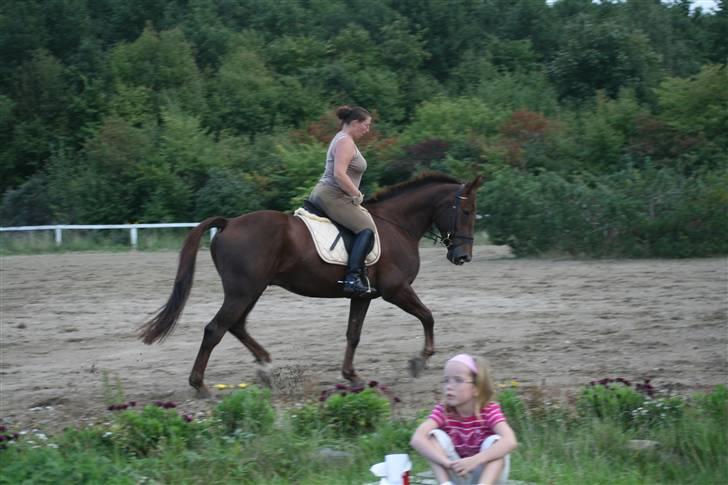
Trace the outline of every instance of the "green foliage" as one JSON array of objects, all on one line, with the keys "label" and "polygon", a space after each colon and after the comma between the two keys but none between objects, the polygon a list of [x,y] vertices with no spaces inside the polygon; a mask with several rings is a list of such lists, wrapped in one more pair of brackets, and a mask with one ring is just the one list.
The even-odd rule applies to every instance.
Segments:
[{"label": "green foliage", "polygon": [[728,424],[728,388],[722,384],[716,386],[711,392],[705,393],[697,393],[692,397],[696,403],[699,410],[712,418],[719,423]]},{"label": "green foliage", "polygon": [[128,44],[122,44],[114,48],[110,55],[110,68],[114,84],[119,85],[122,92],[127,91],[142,93],[142,109],[151,103],[152,114],[157,115],[165,105],[172,101],[192,113],[200,113],[205,109],[203,81],[195,63],[192,46],[188,43],[179,29],[175,29],[158,33],[152,27],[147,27],[135,42]]},{"label": "green foliage", "polygon": [[[255,440],[241,440],[221,428],[216,418],[186,423],[172,411],[149,405],[140,412],[127,411],[115,416],[110,424],[65,429],[53,437],[33,430],[0,449],[0,483],[97,483],[128,484],[152,482],[167,483],[267,483],[335,484],[362,483],[371,480],[370,466],[389,453],[409,453],[414,463],[413,474],[428,470],[430,465],[408,446],[412,433],[424,416],[416,420],[383,419],[369,432],[328,436],[318,433],[301,433],[280,421],[272,427],[276,432],[256,435]],[[604,485],[646,483],[721,483],[728,469],[725,454],[728,438],[725,432],[728,391],[722,385],[709,392],[682,399],[683,413],[661,423],[627,428],[610,417],[599,418],[592,411],[582,416],[570,408],[567,420],[551,419],[564,411],[547,411],[543,404],[548,398],[539,392],[529,397],[518,393],[535,392],[519,388],[500,392],[499,400],[511,425],[516,418],[522,420],[522,426],[516,430],[519,446],[511,456],[511,480],[538,483],[553,481],[573,485],[591,483]],[[350,455],[343,461],[332,462],[318,453],[323,448],[346,452]],[[631,448],[630,440],[647,440],[655,443],[655,448],[640,450]],[[602,404],[613,399],[609,396],[603,396]]]},{"label": "green foliage", "polygon": [[515,389],[506,389],[499,392],[497,396],[497,400],[508,422],[517,434],[522,430],[525,430],[526,423],[528,418],[526,407]]},{"label": "green foliage", "polygon": [[619,383],[611,383],[607,384],[595,384],[585,388],[577,398],[577,409],[581,416],[594,417],[604,420],[612,420],[626,427],[632,424],[637,416],[644,411],[648,414],[653,414],[654,410],[643,407],[646,401],[645,396],[629,386]]},{"label": "green foliage", "polygon": [[[725,252],[724,212],[714,208],[724,201],[723,179],[728,161],[728,98],[725,62],[725,2],[714,13],[691,9],[687,2],[628,2],[463,0],[455,2],[371,0],[362,10],[343,0],[326,2],[245,0],[143,1],[7,0],[9,14],[0,17],[0,184],[3,224],[189,221],[210,214],[235,215],[260,208],[288,211],[298,206],[322,171],[326,137],[319,132],[315,142],[302,135],[340,104],[361,104],[375,113],[375,134],[362,144],[370,163],[363,187],[367,193],[430,168],[461,176],[498,174],[506,165],[540,177],[516,184],[537,198],[525,202],[517,195],[504,196],[525,208],[502,207],[492,214],[498,241],[512,241],[519,255],[558,251],[597,256],[693,256]],[[559,190],[565,190],[571,209],[553,199]],[[425,153],[433,142],[446,148]],[[527,122],[544,120],[542,128]]]},{"label": "green foliage", "polygon": [[723,65],[705,65],[696,76],[687,79],[675,78],[667,78],[661,83],[657,92],[658,100],[661,110],[660,117],[669,124],[684,132],[703,135],[706,143],[716,144],[725,150],[728,145],[728,69]]},{"label": "green foliage", "polygon": [[441,98],[423,103],[416,111],[413,121],[402,134],[400,139],[401,143],[409,144],[428,139],[438,139],[450,142],[463,141],[472,136],[495,134],[504,114],[496,112],[479,99],[463,97],[454,99],[446,98]]},{"label": "green foliage", "polygon": [[146,456],[158,450],[162,447],[170,447],[182,449],[186,447],[188,438],[193,434],[192,426],[183,420],[174,409],[165,409],[156,405],[146,405],[140,413],[133,411],[124,411],[118,415],[111,427],[111,439],[115,447],[136,456]]},{"label": "green foliage", "polygon": [[337,435],[350,436],[374,431],[378,425],[388,418],[390,405],[389,401],[372,389],[366,389],[358,393],[336,394],[330,397],[325,401],[322,413],[323,420]]},{"label": "green foliage", "polygon": [[676,421],[683,415],[684,407],[684,402],[682,397],[678,396],[667,396],[663,397],[648,398],[643,402],[641,406],[632,411],[632,421],[635,426],[652,427],[666,426],[668,423]]},{"label": "green foliage", "polygon": [[287,414],[287,418],[293,433],[299,436],[310,436],[324,431],[326,426],[321,411],[321,406],[311,404],[307,404],[302,406],[291,409]]},{"label": "green foliage", "polygon": [[302,436],[309,436],[320,433],[341,437],[372,433],[385,423],[390,413],[390,401],[373,389],[366,389],[359,392],[341,392],[330,396],[319,406],[309,404],[292,410],[288,414],[288,419],[295,434]]},{"label": "green foliage", "polygon": [[559,88],[561,98],[573,97],[580,100],[592,96],[596,90],[604,89],[610,96],[616,96],[621,88],[628,87],[634,88],[642,99],[646,99],[658,76],[659,57],[654,52],[647,37],[640,31],[627,28],[611,21],[599,22],[592,18],[582,15],[569,22],[566,27],[565,41],[549,65],[549,73]]},{"label": "green foliage", "polygon": [[487,216],[484,223],[492,240],[499,244],[509,244],[517,254],[538,254],[551,250],[573,254],[635,256],[651,255],[681,257],[721,254],[728,250],[725,243],[728,215],[721,209],[728,197],[725,189],[728,175],[722,172],[700,173],[687,177],[673,170],[648,168],[642,171],[631,169],[609,175],[591,176],[585,174],[568,178],[552,172],[546,172],[529,175],[512,170],[501,170],[481,188],[478,199],[479,207]]},{"label": "green foliage", "polygon": [[207,183],[197,192],[195,215],[198,220],[215,215],[234,217],[246,212],[258,210],[263,208],[263,201],[255,183],[251,177],[240,171],[229,169],[219,169],[209,171]]},{"label": "green foliage", "polygon": [[7,226],[40,225],[52,224],[53,220],[47,189],[47,181],[44,175],[36,175],[27,180],[16,189],[9,190],[4,193],[0,213],[0,224]]},{"label": "green foliage", "polygon": [[214,415],[220,422],[223,430],[228,434],[241,433],[248,435],[255,435],[268,433],[272,428],[275,418],[275,412],[270,403],[270,390],[254,387],[249,387],[245,389],[237,391],[225,397],[214,409]]}]

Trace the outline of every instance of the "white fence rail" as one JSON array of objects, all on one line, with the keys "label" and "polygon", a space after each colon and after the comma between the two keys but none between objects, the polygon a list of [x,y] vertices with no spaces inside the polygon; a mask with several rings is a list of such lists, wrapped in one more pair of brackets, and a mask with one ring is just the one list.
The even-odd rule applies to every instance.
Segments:
[{"label": "white fence rail", "polygon": [[[55,242],[58,247],[62,244],[62,232],[65,230],[96,230],[119,229],[128,229],[130,234],[130,243],[133,248],[136,248],[138,244],[138,229],[165,228],[174,228],[195,227],[199,223],[153,223],[131,224],[86,225],[54,225],[32,226],[0,227],[0,232],[31,231],[54,231],[55,235]],[[212,239],[217,232],[217,228],[210,228],[210,239]]]}]

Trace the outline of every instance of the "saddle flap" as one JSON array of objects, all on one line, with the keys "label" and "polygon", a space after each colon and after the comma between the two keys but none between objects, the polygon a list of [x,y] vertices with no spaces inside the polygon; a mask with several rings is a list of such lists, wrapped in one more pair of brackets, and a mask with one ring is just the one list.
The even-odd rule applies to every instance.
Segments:
[{"label": "saddle flap", "polygon": [[[296,209],[294,216],[299,217],[304,223],[310,232],[319,256],[327,263],[346,266],[351,246],[355,236],[353,232],[333,222],[329,218],[311,212],[306,209],[307,205],[304,201],[304,207]],[[380,246],[378,232],[375,232],[374,246],[365,259],[365,265],[370,266],[378,262],[380,255]],[[345,244],[340,244],[343,238]]]}]

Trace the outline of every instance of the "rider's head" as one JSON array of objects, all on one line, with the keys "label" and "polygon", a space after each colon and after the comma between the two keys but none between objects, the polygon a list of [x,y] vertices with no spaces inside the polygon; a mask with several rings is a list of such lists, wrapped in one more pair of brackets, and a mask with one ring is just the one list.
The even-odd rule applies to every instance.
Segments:
[{"label": "rider's head", "polygon": [[357,138],[362,136],[368,132],[371,124],[371,115],[365,108],[358,106],[345,106],[347,105],[338,107],[335,114],[340,121],[342,130],[346,130],[352,137]]}]

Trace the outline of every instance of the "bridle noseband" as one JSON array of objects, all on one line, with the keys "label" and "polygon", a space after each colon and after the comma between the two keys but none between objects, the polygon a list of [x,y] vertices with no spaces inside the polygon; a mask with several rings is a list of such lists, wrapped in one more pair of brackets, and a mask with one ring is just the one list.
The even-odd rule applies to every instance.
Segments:
[{"label": "bridle noseband", "polygon": [[[461,185],[454,198],[454,202],[449,207],[445,207],[436,213],[434,219],[436,220],[442,211],[453,208],[454,212],[452,219],[451,229],[444,234],[446,235],[430,233],[433,239],[437,244],[438,238],[449,251],[461,245],[468,243],[472,243],[475,239],[472,237],[459,234],[457,232],[460,210],[461,201],[468,199],[464,195],[463,197],[464,185]],[[464,242],[455,243],[454,240],[463,240]]]}]

